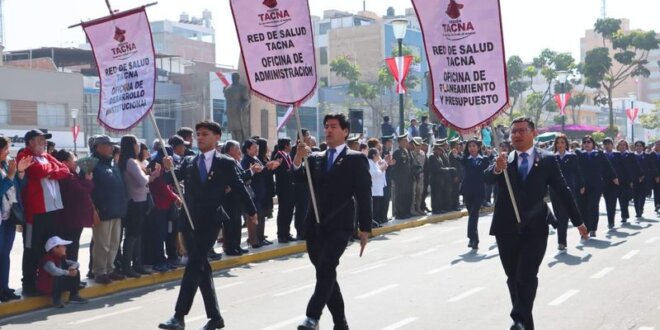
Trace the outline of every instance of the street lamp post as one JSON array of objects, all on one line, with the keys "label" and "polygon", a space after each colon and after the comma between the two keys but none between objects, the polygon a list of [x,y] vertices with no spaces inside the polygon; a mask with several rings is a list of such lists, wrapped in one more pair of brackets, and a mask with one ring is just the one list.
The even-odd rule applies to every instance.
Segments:
[{"label": "street lamp post", "polygon": [[[636,93],[632,92],[628,94],[630,99],[631,105],[630,109],[631,113],[634,113],[634,104],[637,98],[637,97]],[[635,144],[634,133],[634,126],[635,118],[631,118],[631,139],[632,139],[631,143]]]},{"label": "street lamp post", "polygon": [[[403,58],[403,50],[402,48],[403,40],[405,37],[408,24],[408,20],[402,18],[400,19],[395,19],[390,22],[392,26],[394,35],[397,40],[398,44],[398,56]],[[403,135],[405,131],[404,112],[404,98],[403,91],[399,91],[399,134]],[[398,74],[402,74],[401,72]]]},{"label": "street lamp post", "polygon": [[78,136],[77,129],[77,119],[79,111],[79,110],[75,108],[71,110],[71,116],[73,124],[72,129],[74,148],[74,154],[77,154],[77,134]]},{"label": "street lamp post", "polygon": [[[570,76],[570,72],[566,71],[558,71],[557,74],[557,78],[561,85],[561,94],[565,94],[566,92],[566,82],[569,76]],[[565,108],[563,112],[560,108],[561,116],[561,130],[565,135],[565,125],[566,119]]]}]

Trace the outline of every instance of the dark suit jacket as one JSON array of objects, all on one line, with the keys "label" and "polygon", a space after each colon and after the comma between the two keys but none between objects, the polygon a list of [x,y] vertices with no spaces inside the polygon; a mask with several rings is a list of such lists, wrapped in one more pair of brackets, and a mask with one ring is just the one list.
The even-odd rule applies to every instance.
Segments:
[{"label": "dark suit jacket", "polygon": [[[179,180],[183,180],[185,187],[185,192],[184,196],[197,231],[213,228],[225,221],[222,217],[227,215],[223,208],[229,201],[225,188],[230,187],[231,191],[239,195],[246,212],[250,215],[254,215],[256,210],[244,183],[240,176],[239,169],[234,159],[222,154],[216,153],[209,170],[206,182],[202,183],[199,174],[199,156],[186,157],[178,167],[173,171]],[[184,229],[189,227],[188,221],[185,221]]]},{"label": "dark suit jacket", "polygon": [[610,182],[617,177],[616,173],[610,162],[602,151],[595,151],[590,154],[586,152],[577,152],[579,167],[584,170],[583,173],[586,191],[585,193],[596,192],[602,192],[605,187],[606,182]]},{"label": "dark suit jacket", "polygon": [[[314,188],[319,209],[321,229],[355,231],[355,226],[354,216],[356,204],[359,231],[371,232],[372,214],[371,176],[369,172],[369,164],[367,159],[362,153],[350,150],[346,146],[341,153],[337,156],[331,169],[327,172],[327,157],[326,152],[313,152],[308,159]],[[316,223],[313,207],[309,206],[305,224],[308,228]],[[298,184],[307,184],[303,165],[297,172]]]},{"label": "dark suit jacket", "polygon": [[635,155],[638,164],[641,170],[641,174],[647,182],[652,182],[655,178],[656,174],[655,165],[654,167],[655,159],[655,154],[650,154],[644,153],[640,155]]},{"label": "dark suit jacket", "polygon": [[476,165],[469,157],[469,155],[466,155],[460,160],[464,170],[464,178],[460,190],[461,195],[477,196],[481,196],[485,195],[485,191],[484,170],[490,166],[490,162],[487,158],[480,155],[477,156]]},{"label": "dark suit jacket", "polygon": [[567,183],[571,189],[573,193],[577,196],[579,195],[579,191],[585,184],[584,182],[582,170],[579,165],[577,155],[567,152],[562,159],[559,154],[555,154],[558,161],[560,165],[561,170]]},{"label": "dark suit jacket", "polygon": [[496,183],[499,191],[497,198],[492,222],[490,230],[490,235],[514,235],[519,233],[535,236],[545,236],[549,234],[547,221],[548,207],[544,199],[549,186],[556,191],[561,203],[566,209],[573,224],[577,227],[583,223],[582,218],[571,192],[561,172],[559,164],[554,154],[535,148],[535,154],[531,169],[525,181],[521,179],[518,173],[517,153],[513,151],[509,154],[507,170],[509,175],[521,218],[521,226],[517,224],[514,208],[505,181],[504,174],[496,175],[493,171],[496,163],[491,164],[484,172],[486,183]]},{"label": "dark suit jacket", "polygon": [[[633,173],[634,167],[630,167],[631,163],[629,158],[617,151],[613,151],[612,153],[604,153],[612,165],[613,168],[619,181],[620,185],[632,183]],[[618,187],[611,180],[606,183],[606,188],[610,189]]]},{"label": "dark suit jacket", "polygon": [[[276,191],[278,199],[289,198],[292,200],[295,198],[295,182],[293,172],[293,165],[288,163],[284,157],[282,157],[281,153],[278,152],[273,154],[273,160],[282,159],[282,163],[275,171],[275,183]],[[294,159],[290,157],[291,161]]]}]

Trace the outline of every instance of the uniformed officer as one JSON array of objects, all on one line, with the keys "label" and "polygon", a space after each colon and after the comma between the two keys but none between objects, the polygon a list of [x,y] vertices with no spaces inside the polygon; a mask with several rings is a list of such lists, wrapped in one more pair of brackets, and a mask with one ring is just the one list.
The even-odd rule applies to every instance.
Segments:
[{"label": "uniformed officer", "polygon": [[411,217],[410,210],[412,202],[412,196],[411,157],[408,148],[409,144],[408,139],[408,133],[397,137],[399,148],[393,153],[393,157],[396,162],[393,167],[393,175],[394,191],[396,206],[396,211],[395,218],[400,220]]},{"label": "uniformed officer", "polygon": [[461,161],[462,158],[461,145],[457,136],[449,141],[451,150],[448,156],[451,166],[456,169],[456,173],[454,178],[452,181],[452,189],[450,197],[450,202],[451,200],[449,211],[460,211],[461,209],[459,200],[460,190],[460,184],[463,180],[464,176],[464,170]]}]

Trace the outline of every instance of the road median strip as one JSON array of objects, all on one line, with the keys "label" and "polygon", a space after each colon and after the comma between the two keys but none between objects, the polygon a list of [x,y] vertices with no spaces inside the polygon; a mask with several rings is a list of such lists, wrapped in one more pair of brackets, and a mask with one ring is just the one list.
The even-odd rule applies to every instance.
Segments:
[{"label": "road median strip", "polygon": [[[80,291],[80,295],[86,298],[97,298],[128,290],[142,288],[179,280],[183,277],[184,268],[179,268],[165,273],[156,273],[151,275],[117,281],[107,285],[99,285],[89,281],[89,286]],[[237,257],[228,257],[224,256],[222,260],[212,261],[211,265],[214,272],[254,263],[270,260],[306,252],[306,245],[303,241],[267,250],[251,253]],[[467,215],[467,211],[456,211],[438,215],[432,215],[410,220],[396,221],[383,227],[372,229],[372,237],[380,236],[397,231],[445,221],[458,219]],[[38,296],[36,297],[29,297],[0,304],[0,318],[6,317],[49,307],[53,304],[51,298],[46,296]],[[482,212],[492,212],[492,208],[482,209]]]}]

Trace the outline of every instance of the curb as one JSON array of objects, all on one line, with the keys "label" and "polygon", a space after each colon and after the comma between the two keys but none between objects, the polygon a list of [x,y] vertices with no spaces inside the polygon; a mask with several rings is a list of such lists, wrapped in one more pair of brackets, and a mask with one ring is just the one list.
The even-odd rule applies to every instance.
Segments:
[{"label": "curb", "polygon": [[[79,294],[85,298],[95,298],[133,289],[141,288],[173,281],[180,280],[183,276],[184,268],[179,268],[165,273],[158,273],[138,278],[131,278],[105,285],[96,285],[82,289]],[[211,262],[212,271],[218,271],[248,264],[306,252],[306,243],[302,242],[265,251],[253,253],[238,257],[233,257]],[[467,215],[467,211],[463,210],[437,215],[426,216],[421,218],[393,224],[383,227],[373,229],[371,237],[380,236],[397,231],[450,220],[455,220]],[[0,318],[28,312],[44,308],[50,307],[52,303],[50,297],[40,296],[25,298],[0,304]],[[492,212],[493,208],[483,208],[482,212]]]}]

